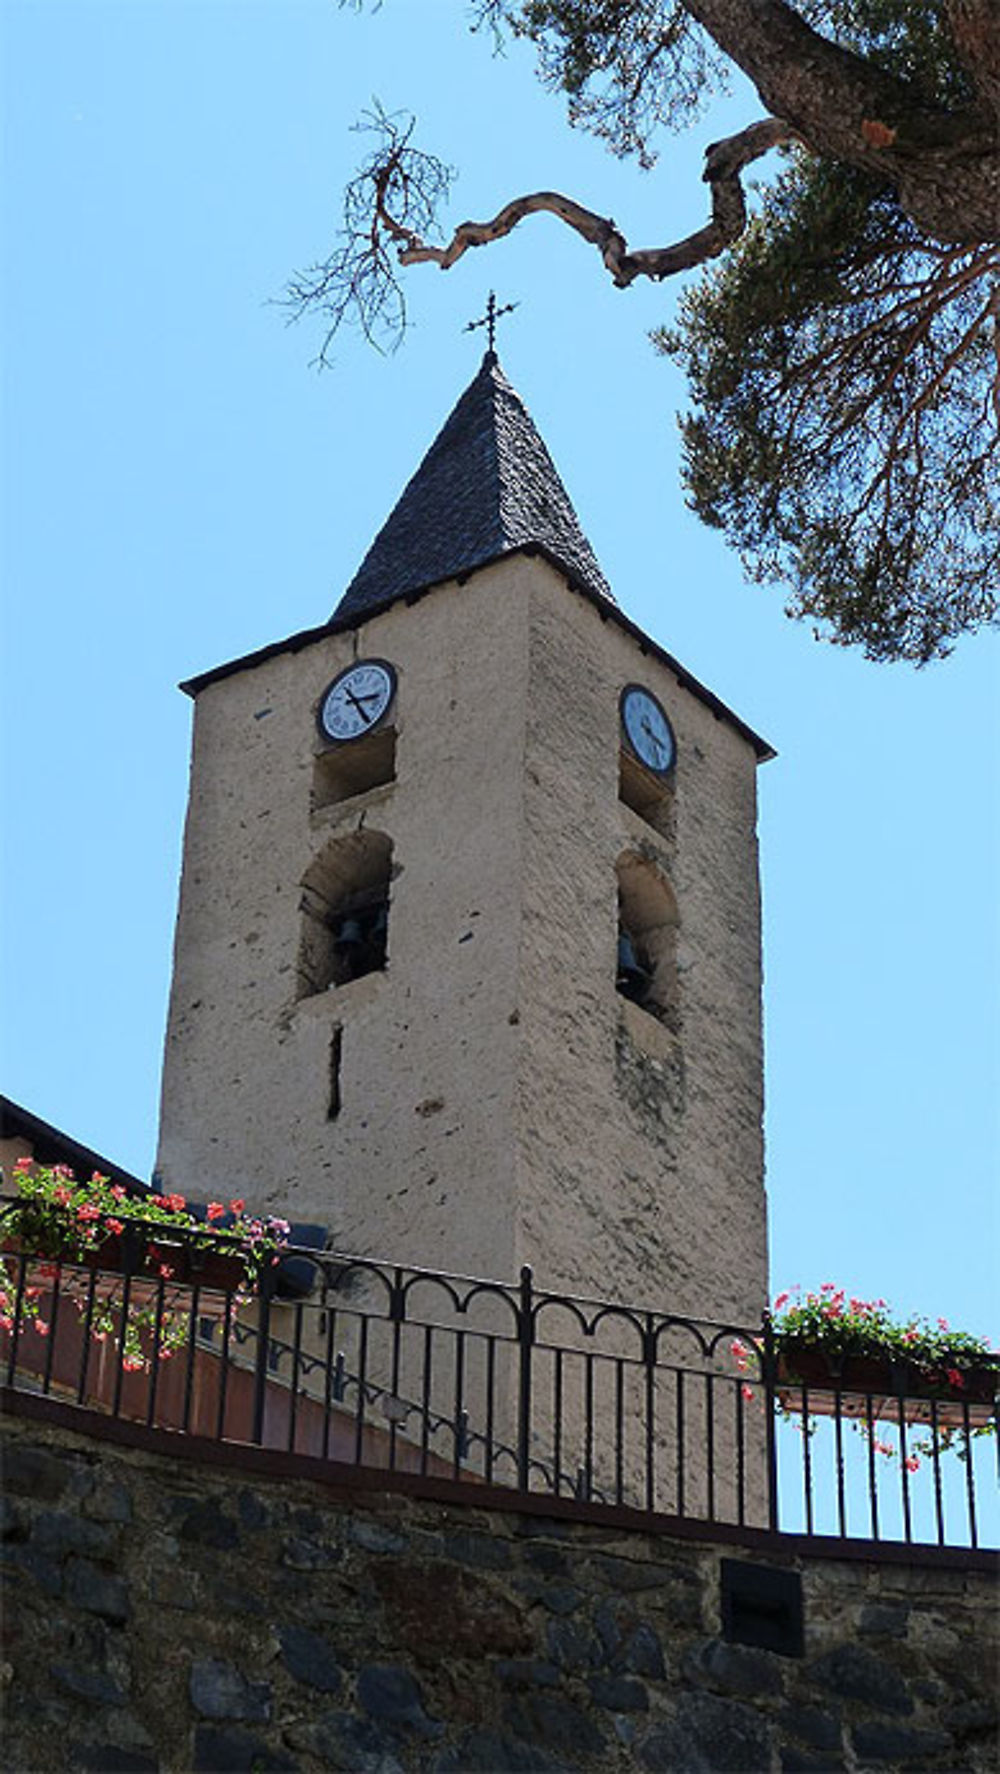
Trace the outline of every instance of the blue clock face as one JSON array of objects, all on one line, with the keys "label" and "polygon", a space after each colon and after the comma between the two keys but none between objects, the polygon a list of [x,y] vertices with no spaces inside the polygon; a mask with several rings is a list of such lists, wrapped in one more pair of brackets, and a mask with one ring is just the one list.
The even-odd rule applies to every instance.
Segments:
[{"label": "blue clock face", "polygon": [[343,742],[360,738],[380,721],[389,709],[395,693],[396,677],[393,667],[383,660],[358,661],[339,675],[324,693],[319,706],[318,716],[321,733],[328,741]]},{"label": "blue clock face", "polygon": [[674,764],[676,753],[676,746],[672,729],[666,714],[658,701],[648,690],[638,685],[628,685],[621,695],[621,721],[630,748],[641,763],[649,770],[659,776],[665,776]]}]

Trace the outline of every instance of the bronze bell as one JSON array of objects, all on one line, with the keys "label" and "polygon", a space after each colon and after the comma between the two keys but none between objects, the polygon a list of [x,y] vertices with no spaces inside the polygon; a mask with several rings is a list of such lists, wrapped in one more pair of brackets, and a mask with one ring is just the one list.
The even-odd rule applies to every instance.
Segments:
[{"label": "bronze bell", "polygon": [[631,938],[626,931],[620,930],[618,940],[616,985],[619,992],[635,1003],[642,1004],[648,998],[651,985],[651,972],[641,961]]},{"label": "bronze bell", "polygon": [[357,917],[347,916],[340,920],[335,935],[335,943],[338,948],[344,950],[356,949],[363,945],[365,938],[361,922]]}]

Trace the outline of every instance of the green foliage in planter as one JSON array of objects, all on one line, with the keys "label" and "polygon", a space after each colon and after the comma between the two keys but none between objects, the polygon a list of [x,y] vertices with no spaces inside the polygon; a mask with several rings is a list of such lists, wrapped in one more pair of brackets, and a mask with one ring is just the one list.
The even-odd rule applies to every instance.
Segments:
[{"label": "green foliage in planter", "polygon": [[1000,1360],[986,1339],[952,1328],[943,1317],[933,1322],[915,1315],[901,1321],[884,1299],[870,1301],[848,1296],[828,1282],[816,1293],[802,1294],[799,1288],[779,1295],[774,1302],[773,1326],[777,1353],[807,1345],[834,1358],[853,1356],[905,1361],[915,1368],[948,1374],[969,1369],[996,1366],[1000,1371]]}]

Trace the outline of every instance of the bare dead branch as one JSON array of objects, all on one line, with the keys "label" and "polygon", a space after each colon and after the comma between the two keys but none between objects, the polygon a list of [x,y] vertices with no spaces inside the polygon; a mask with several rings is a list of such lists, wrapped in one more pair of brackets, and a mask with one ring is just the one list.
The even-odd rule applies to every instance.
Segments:
[{"label": "bare dead branch", "polygon": [[404,266],[430,262],[448,271],[471,248],[487,245],[509,234],[527,215],[549,212],[598,249],[616,287],[626,288],[640,276],[660,280],[717,257],[738,238],[746,226],[747,210],[740,175],[747,165],[775,147],[795,139],[795,132],[780,119],[766,118],[707,148],[703,177],[712,189],[712,218],[706,226],[672,245],[628,251],[628,243],[614,221],[559,193],[545,190],[521,196],[507,203],[492,219],[483,222],[467,221],[459,224],[446,246],[432,246],[391,212],[388,202],[399,172],[391,153],[375,175],[375,213],[386,233],[399,243],[398,260]]}]

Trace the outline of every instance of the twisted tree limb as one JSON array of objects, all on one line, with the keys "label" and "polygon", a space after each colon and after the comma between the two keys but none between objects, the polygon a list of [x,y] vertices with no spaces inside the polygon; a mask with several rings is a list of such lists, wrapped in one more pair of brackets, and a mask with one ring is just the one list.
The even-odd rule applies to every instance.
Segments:
[{"label": "twisted tree limb", "polygon": [[397,258],[402,266],[431,262],[448,271],[470,248],[486,245],[509,234],[519,222],[532,213],[551,213],[597,248],[616,287],[627,288],[638,276],[660,280],[719,256],[744,232],[748,214],[740,176],[746,166],[773,148],[796,138],[796,132],[780,118],[765,118],[706,149],[704,179],[711,187],[712,218],[705,226],[670,246],[629,251],[627,241],[614,221],[557,192],[541,191],[521,196],[505,204],[490,221],[459,223],[446,246],[434,247],[393,218],[385,202],[397,167],[391,152],[375,174],[375,215],[386,231],[399,244]]}]

